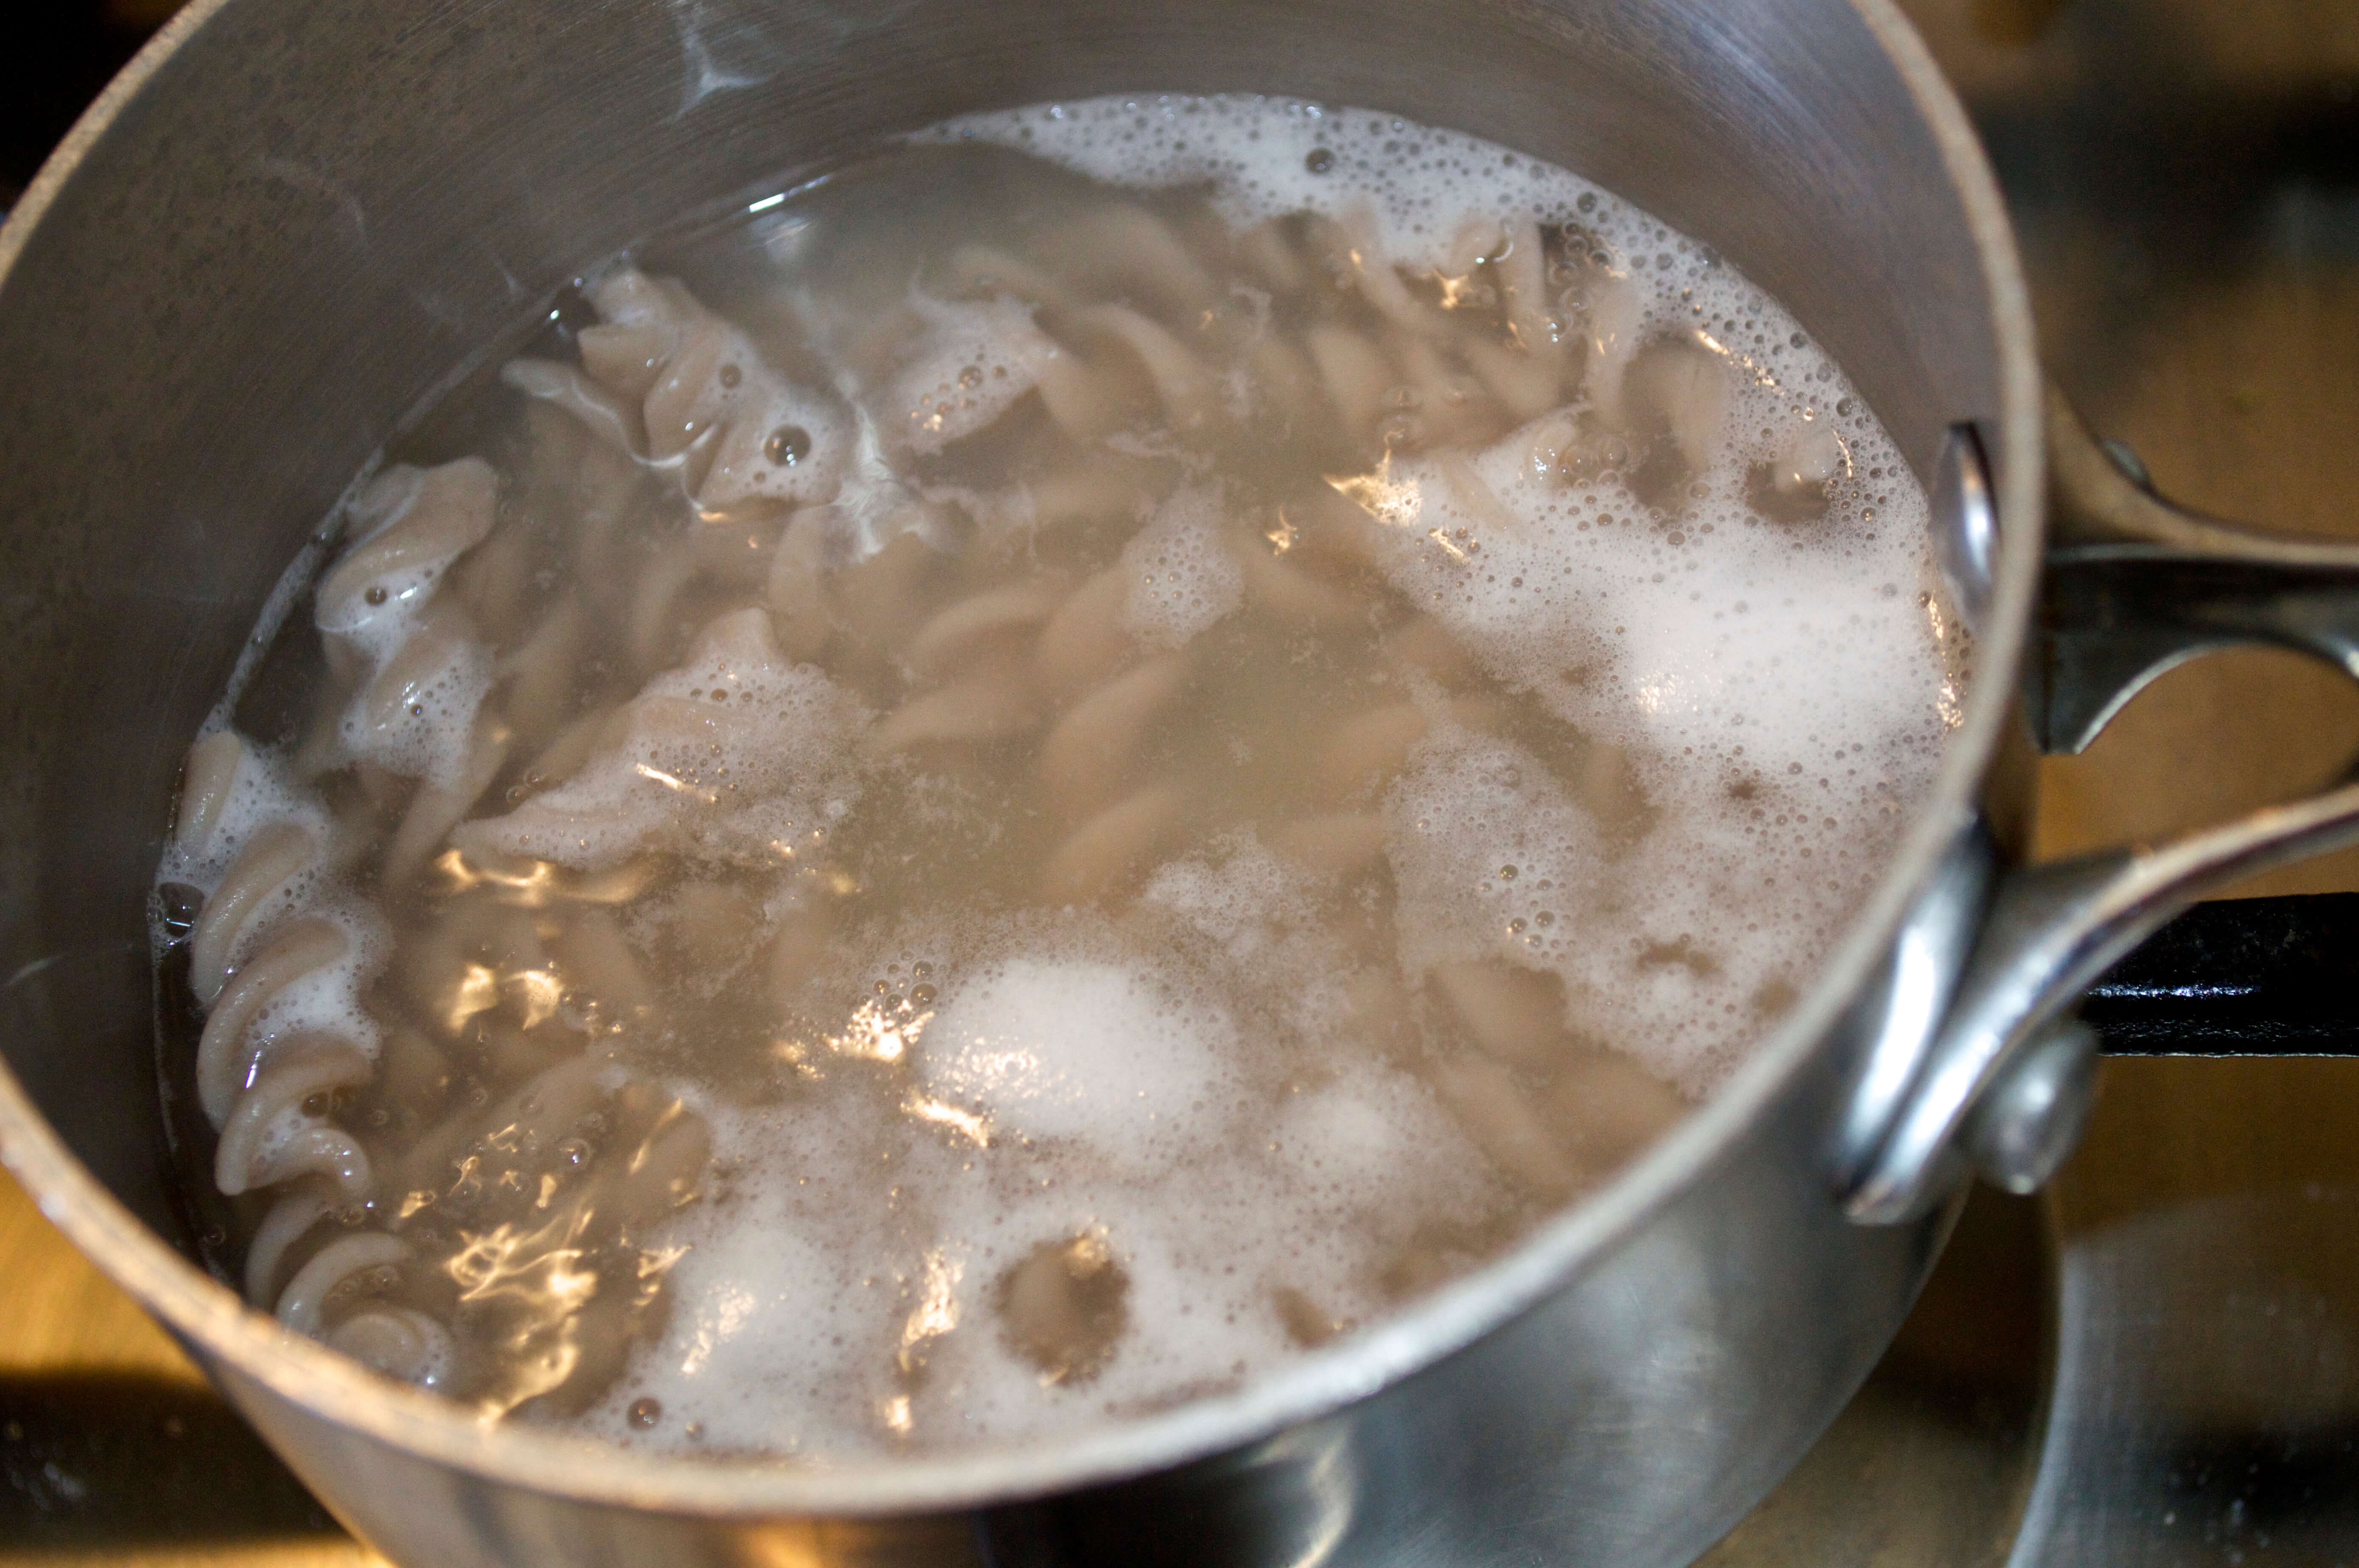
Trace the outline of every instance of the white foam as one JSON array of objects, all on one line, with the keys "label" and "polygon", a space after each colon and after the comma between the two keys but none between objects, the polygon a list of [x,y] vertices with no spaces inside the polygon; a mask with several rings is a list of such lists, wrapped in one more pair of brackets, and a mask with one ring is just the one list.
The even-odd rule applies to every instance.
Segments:
[{"label": "white foam", "polygon": [[473,740],[476,718],[493,683],[495,660],[489,648],[476,637],[461,636],[440,649],[442,657],[428,664],[421,659],[389,702],[379,704],[368,681],[338,721],[338,740],[348,758],[374,763],[397,775],[449,787],[463,770]]},{"label": "white foam", "polygon": [[994,1126],[1017,1137],[1088,1139],[1108,1159],[1133,1164],[1167,1163],[1219,1133],[1234,1091],[1235,1025],[1218,1006],[1189,996],[1150,967],[1089,958],[1017,954],[973,973],[949,992],[923,1038],[923,1075],[929,1092],[987,1116]]},{"label": "white foam", "polygon": [[[1499,679],[1532,685],[1560,715],[1607,739],[1671,756],[1732,759],[1741,746],[1756,769],[1823,760],[1834,737],[1864,735],[1920,749],[1939,741],[1944,726],[1924,694],[1939,682],[1919,593],[1925,527],[1921,493],[1898,482],[1872,511],[1879,526],[1781,528],[1754,515],[1743,495],[1752,477],[1748,450],[1728,451],[1695,485],[1703,491],[1674,524],[1662,521],[1614,474],[1569,485],[1538,476],[1532,455],[1561,417],[1553,414],[1514,432],[1462,466],[1427,460],[1395,466],[1386,508],[1388,575],[1478,653]],[[1778,417],[1745,400],[1734,420],[1748,426]]]},{"label": "white foam", "polygon": [[1123,609],[1125,626],[1149,647],[1180,648],[1234,612],[1243,603],[1243,572],[1222,539],[1222,494],[1215,485],[1184,486],[1158,506],[1147,524],[1125,543],[1120,559],[1131,583]]},{"label": "white foam", "polygon": [[[709,1203],[689,1212],[666,1236],[686,1249],[667,1281],[674,1303],[669,1326],[589,1418],[591,1429],[618,1442],[690,1452],[741,1448],[839,1455],[1024,1437],[1120,1421],[1188,1390],[1234,1384],[1274,1367],[1298,1348],[1272,1292],[1290,1289],[1337,1323],[1365,1321],[1386,1307],[1367,1261],[1422,1217],[1473,1221],[1498,1200],[1484,1164],[1420,1083],[1359,1051],[1300,1094],[1266,1084],[1241,1094],[1234,1030],[1187,1002],[1195,986],[1234,986],[1243,970],[1180,975],[1139,946],[1055,925],[971,938],[964,957],[943,961],[945,1002],[918,1046],[925,1090],[948,1096],[978,1083],[995,1120],[989,1143],[894,1114],[890,1102],[850,1094],[741,1110],[682,1090],[712,1122],[718,1181]],[[1063,1384],[1012,1347],[997,1303],[1002,1279],[1036,1247],[1095,1236],[1125,1277],[1125,1326],[1094,1376]],[[1138,1106],[1183,1105],[1205,1146],[1190,1149]],[[1019,1040],[1049,1073],[1001,1073],[989,1044]],[[653,1429],[634,1427],[626,1412],[644,1398],[663,1412]],[[1194,1104],[1226,1090],[1229,1106],[1208,1119]],[[911,950],[898,936],[879,942],[875,956]]]},{"label": "white foam", "polygon": [[[919,133],[915,141],[982,141],[1021,150],[1108,183],[1157,189],[1211,184],[1222,215],[1238,228],[1292,212],[1309,212],[1341,220],[1370,212],[1388,256],[1421,267],[1443,267],[1469,223],[1489,225],[1581,210],[1584,223],[1618,244],[1625,232],[1657,232],[1660,226],[1587,180],[1481,139],[1361,109],[1339,109],[1299,100],[1243,94],[1205,97],[1163,94],[1099,98],[961,116]],[[1311,170],[1313,153],[1329,154],[1323,173]]]},{"label": "white foam", "polygon": [[[1497,957],[1521,963],[1531,950],[1522,939],[1527,931],[1541,932],[1551,955],[1559,944],[1546,934],[1557,924],[1554,909],[1596,905],[1605,856],[1595,820],[1538,760],[1519,747],[1484,736],[1446,735],[1426,745],[1419,760],[1388,791],[1389,858],[1397,887],[1398,953],[1405,977],[1415,983],[1435,964]],[[1582,931],[1573,941],[1593,942],[1596,933]]]},{"label": "white foam", "polygon": [[[842,1174],[873,1165],[904,1141],[889,1119],[859,1104],[821,1105],[794,1101],[763,1110],[743,1110],[705,1100],[688,1091],[712,1126],[716,1152],[736,1171],[667,1228],[666,1243],[683,1249],[666,1281],[673,1304],[662,1341],[635,1356],[630,1375],[584,1421],[590,1429],[619,1443],[833,1454],[875,1447],[873,1410],[889,1393],[901,1318],[896,1273],[907,1274],[918,1259],[890,1232],[891,1216],[872,1182],[842,1181]],[[651,1432],[633,1426],[626,1412],[641,1398],[655,1398],[664,1414]]]},{"label": "white foam", "polygon": [[[1563,977],[1571,1028],[1618,1043],[1694,1094],[1720,1081],[1849,913],[1848,900],[1873,877],[1900,801],[1929,774],[1955,711],[1928,605],[1924,501],[1897,451],[1832,362],[1779,308],[1704,249],[1581,178],[1477,139],[1374,114],[1277,98],[1109,98],[967,117],[926,135],[1014,147],[1111,183],[1164,187],[1209,182],[1225,217],[1241,226],[1306,209],[1340,222],[1375,251],[1362,265],[1463,273],[1476,256],[1538,241],[1540,223],[1582,236],[1592,269],[1574,294],[1538,301],[1584,359],[1577,395],[1480,452],[1402,458],[1345,486],[1378,520],[1382,570],[1509,688],[1526,690],[1634,776],[1651,822],[1635,847],[1616,844],[1528,757],[1444,727],[1388,800],[1406,978],[1443,959],[1488,957],[1546,969]],[[1772,523],[1757,506],[1765,489],[1789,501],[1833,480],[1823,516]],[[1658,474],[1643,500],[1631,481],[1651,452],[1686,468],[1669,494]]]},{"label": "white foam", "polygon": [[329,813],[312,792],[297,786],[289,777],[284,758],[274,752],[241,742],[237,766],[209,834],[201,844],[186,844],[176,835],[165,843],[157,879],[192,886],[209,897],[257,831],[277,822],[293,822],[313,833],[323,844],[332,824]]},{"label": "white foam", "polygon": [[756,499],[800,506],[836,494],[850,441],[851,420],[824,393],[789,381],[756,360],[757,368],[721,408],[718,416],[727,421],[712,464],[697,492],[698,501],[707,506],[726,507]]},{"label": "white foam", "polygon": [[303,910],[307,918],[321,919],[336,927],[347,940],[342,957],[296,978],[274,995],[256,1015],[248,1038],[259,1045],[255,1066],[267,1064],[275,1042],[297,1037],[332,1035],[351,1042],[375,1059],[382,1034],[364,1000],[365,993],[386,957],[390,941],[383,920],[373,909],[348,898],[332,897]]},{"label": "white foam", "polygon": [[1309,877],[1284,865],[1254,837],[1246,836],[1213,844],[1208,853],[1169,862],[1158,868],[1139,895],[1142,906],[1165,910],[1215,942],[1235,962],[1245,964],[1270,959],[1290,932],[1313,926],[1316,917],[1308,906]]},{"label": "white foam", "polygon": [[914,290],[909,301],[927,329],[882,395],[881,421],[916,453],[931,454],[993,424],[1037,384],[1042,366],[1063,352],[1036,327],[1029,306],[1005,298],[978,302],[943,301]]}]

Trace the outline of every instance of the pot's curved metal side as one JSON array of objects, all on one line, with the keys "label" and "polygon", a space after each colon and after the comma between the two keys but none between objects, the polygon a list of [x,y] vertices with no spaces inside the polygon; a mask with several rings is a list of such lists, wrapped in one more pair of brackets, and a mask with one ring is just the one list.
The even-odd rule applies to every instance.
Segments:
[{"label": "pot's curved metal side", "polygon": [[[1885,0],[1357,0],[842,4],[831,0],[321,8],[298,0],[197,0],[94,110],[0,234],[0,579],[20,596],[0,626],[0,1155],[75,1242],[169,1324],[331,1508],[399,1562],[446,1568],[528,1563],[1446,1563],[1475,1560],[1682,1563],[1723,1530],[1818,1436],[1897,1326],[1940,1240],[1941,1215],[1879,1230],[1849,1225],[1825,1186],[1823,1149],[1850,1119],[1895,930],[1964,831],[2002,727],[2039,565],[2040,413],[2027,311],[2001,204],[1958,105]],[[155,1107],[144,897],[179,757],[281,570],[356,469],[438,382],[582,264],[765,174],[826,168],[897,131],[970,108],[1147,88],[1297,92],[1458,126],[1584,171],[1732,256],[1829,347],[1928,476],[1953,424],[1973,421],[1991,459],[1999,530],[1965,724],[1882,884],[1810,992],[1735,1079],[1633,1169],[1492,1268],[1238,1394],[1022,1451],[809,1468],[664,1461],[495,1425],[372,1377],[255,1314],[189,1263]]]},{"label": "pot's curved metal side", "polygon": [[501,1485],[389,1447],[215,1364],[232,1397],[315,1490],[396,1561],[423,1565],[794,1563],[1056,1565],[1450,1568],[1471,1563],[1530,1562],[1676,1568],[1715,1541],[1798,1460],[1820,1430],[1796,1421],[1802,1410],[1831,1419],[1866,1375],[1939,1250],[1947,1214],[1902,1228],[1850,1225],[1798,1150],[1823,1131],[1844,1087],[1829,1071],[1786,1096],[1721,1165],[1580,1280],[1452,1357],[1325,1417],[1176,1469],[1038,1499],[922,1516],[734,1519],[592,1504]]}]

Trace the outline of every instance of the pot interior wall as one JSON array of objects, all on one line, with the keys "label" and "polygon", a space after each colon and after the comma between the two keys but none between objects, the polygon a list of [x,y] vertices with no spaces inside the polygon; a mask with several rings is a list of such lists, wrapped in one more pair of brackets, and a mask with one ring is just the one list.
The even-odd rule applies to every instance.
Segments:
[{"label": "pot interior wall", "polygon": [[1044,0],[1006,7],[926,0],[697,0],[533,6],[464,0],[398,7],[229,0],[185,36],[21,226],[0,310],[0,731],[10,757],[0,799],[0,1049],[44,1113],[112,1190],[168,1236],[183,1230],[157,1113],[144,901],[186,741],[220,690],[276,579],[357,469],[435,385],[582,264],[770,173],[820,170],[895,133],[962,110],[1124,91],[1266,91],[1381,108],[1481,135],[1580,170],[1717,247],[1784,301],[1842,361],[1922,473],[1950,420],[1996,414],[1996,343],[1972,243],[1930,137],[1864,24],[1843,0]]}]

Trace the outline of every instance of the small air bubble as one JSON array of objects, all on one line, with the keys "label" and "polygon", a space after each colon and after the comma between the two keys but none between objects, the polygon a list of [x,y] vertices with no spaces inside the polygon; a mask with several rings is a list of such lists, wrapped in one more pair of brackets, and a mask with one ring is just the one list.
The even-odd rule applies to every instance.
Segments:
[{"label": "small air bubble", "polygon": [[632,1427],[640,1430],[649,1430],[658,1424],[662,1415],[662,1407],[658,1400],[650,1397],[642,1397],[633,1401],[627,1409],[627,1419]]},{"label": "small air bubble", "polygon": [[157,888],[160,917],[166,930],[175,937],[184,936],[191,931],[203,904],[203,894],[199,888],[183,883],[165,882]]},{"label": "small air bubble", "polygon": [[1319,147],[1314,149],[1306,157],[1305,165],[1308,171],[1315,175],[1324,175],[1334,167],[1335,156],[1331,149]]},{"label": "small air bubble", "polygon": [[788,424],[778,427],[770,433],[763,445],[764,457],[773,465],[792,467],[809,456],[811,447],[811,439],[808,431],[799,426]]}]

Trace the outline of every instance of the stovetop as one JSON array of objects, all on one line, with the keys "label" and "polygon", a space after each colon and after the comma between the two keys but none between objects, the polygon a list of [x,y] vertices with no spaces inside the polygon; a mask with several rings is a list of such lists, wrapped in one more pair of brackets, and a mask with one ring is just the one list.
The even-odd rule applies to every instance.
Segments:
[{"label": "stovetop", "polygon": [[[2152,1056],[2109,1059],[2087,1143],[2049,1193],[2029,1202],[1978,1191],[1920,1304],[1871,1380],[1799,1469],[1704,1561],[1712,1568],[2067,1568],[2359,1563],[2359,1059]],[[2288,529],[2359,534],[2359,0],[1901,0],[1967,98],[2008,191],[2032,278],[2049,367],[2104,434],[2130,442],[2166,493],[2203,509]],[[379,1561],[341,1534],[136,1308],[87,1268],[0,1176],[0,1565],[346,1568]],[[2317,787],[2359,757],[2359,688],[2295,656],[2249,650],[2184,666],[2136,702],[2086,756],[2043,765],[2035,848],[2043,856],[2164,833]],[[0,201],[10,201],[69,116],[172,0],[47,0],[8,26],[13,49],[0,59]],[[2148,1050],[2223,1049],[2245,1028],[2232,1006],[2196,1034],[2167,1010],[2121,1033]],[[2239,892],[2278,896],[2359,889],[2359,851],[2271,876]],[[2301,1031],[2300,1049],[2359,1051],[2332,1009]]]}]

